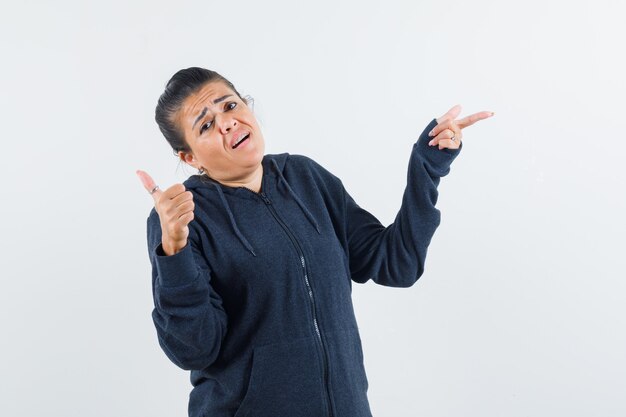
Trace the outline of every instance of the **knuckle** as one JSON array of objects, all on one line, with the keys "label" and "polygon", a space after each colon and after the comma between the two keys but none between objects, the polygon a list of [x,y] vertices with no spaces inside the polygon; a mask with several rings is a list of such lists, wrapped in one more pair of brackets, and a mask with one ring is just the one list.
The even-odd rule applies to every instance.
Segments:
[{"label": "knuckle", "polygon": [[175,220],[176,214],[175,210],[172,210],[174,209],[170,207],[166,212],[166,216],[167,220],[171,222],[171,221]]},{"label": "knuckle", "polygon": [[179,194],[185,191],[185,188],[183,184],[179,183],[177,183],[170,187],[169,190],[173,193],[171,194],[175,195]]}]

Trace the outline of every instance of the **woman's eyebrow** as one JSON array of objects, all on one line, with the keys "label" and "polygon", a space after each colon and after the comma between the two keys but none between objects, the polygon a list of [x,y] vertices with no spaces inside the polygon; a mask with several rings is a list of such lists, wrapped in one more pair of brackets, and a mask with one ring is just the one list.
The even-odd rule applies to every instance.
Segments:
[{"label": "woman's eyebrow", "polygon": [[[206,114],[209,108],[205,107],[204,108],[200,114],[196,119],[193,124],[192,129],[196,127],[195,126]],[[228,94],[218,98],[213,101],[213,104],[217,104],[223,101],[227,98],[232,96],[232,94]]]}]

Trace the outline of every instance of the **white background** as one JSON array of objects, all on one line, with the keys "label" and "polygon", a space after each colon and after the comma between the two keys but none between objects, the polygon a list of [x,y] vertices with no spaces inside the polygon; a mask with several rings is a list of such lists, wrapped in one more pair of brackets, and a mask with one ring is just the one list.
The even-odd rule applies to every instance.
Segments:
[{"label": "white background", "polygon": [[425,126],[457,103],[464,107],[460,117],[488,109],[496,115],[464,130],[464,148],[439,187],[442,222],[429,248],[425,273],[412,288],[398,289],[369,284],[353,286],[353,297],[363,343],[373,416],[626,416],[626,302],[624,128],[626,10],[622,1],[341,1],[317,2],[267,1],[16,2],[3,2],[0,10],[2,151],[1,171],[0,406],[1,416],[186,416],[189,373],[174,366],[160,349],[151,317],[150,267],[146,245],[146,219],[153,203],[135,175],[136,168],[148,171],[162,187],[185,180],[195,170],[178,162],[153,120],[156,102],[171,74],[182,68],[202,65],[229,78],[242,94],[251,94],[266,141],[266,153],[306,154],[340,177],[354,199],[388,226],[400,206],[411,147]]}]

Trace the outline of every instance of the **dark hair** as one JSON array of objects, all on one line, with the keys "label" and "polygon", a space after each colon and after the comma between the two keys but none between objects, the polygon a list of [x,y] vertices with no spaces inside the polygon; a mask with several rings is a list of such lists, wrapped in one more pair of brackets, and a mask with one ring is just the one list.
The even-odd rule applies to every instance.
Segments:
[{"label": "dark hair", "polygon": [[229,88],[236,93],[239,98],[247,104],[252,100],[249,98],[242,98],[231,82],[216,72],[207,69],[196,67],[192,67],[177,71],[167,83],[164,91],[159,98],[155,113],[155,119],[161,131],[173,149],[175,154],[179,151],[188,152],[192,151],[185,140],[183,132],[175,121],[175,117],[185,99],[197,91],[206,84],[212,82],[222,82]]}]

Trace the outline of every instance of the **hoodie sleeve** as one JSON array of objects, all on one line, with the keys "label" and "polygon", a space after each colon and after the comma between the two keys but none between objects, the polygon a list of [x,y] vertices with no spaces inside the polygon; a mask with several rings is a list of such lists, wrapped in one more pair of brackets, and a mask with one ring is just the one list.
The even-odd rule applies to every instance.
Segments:
[{"label": "hoodie sleeve", "polygon": [[343,187],[344,224],[349,256],[349,262],[352,280],[362,284],[371,279],[378,284],[391,287],[411,287],[423,273],[427,249],[434,233],[440,223],[440,212],[435,206],[438,196],[437,188],[441,178],[449,173],[451,163],[461,151],[462,146],[458,149],[440,149],[436,146],[429,146],[428,142],[433,138],[427,136],[431,129],[438,124],[435,118],[427,126],[413,146],[408,167],[407,183],[403,195],[401,207],[393,223],[385,227],[370,213],[359,206]]},{"label": "hoodie sleeve", "polygon": [[227,317],[222,305],[222,300],[210,285],[211,271],[204,257],[198,248],[191,228],[187,245],[178,253],[168,256],[164,253],[161,243],[161,229],[158,214],[154,207],[147,221],[147,232],[149,256],[152,267],[152,284],[154,307],[152,315],[160,346],[171,361],[184,370],[203,369],[215,361],[227,328]]}]

